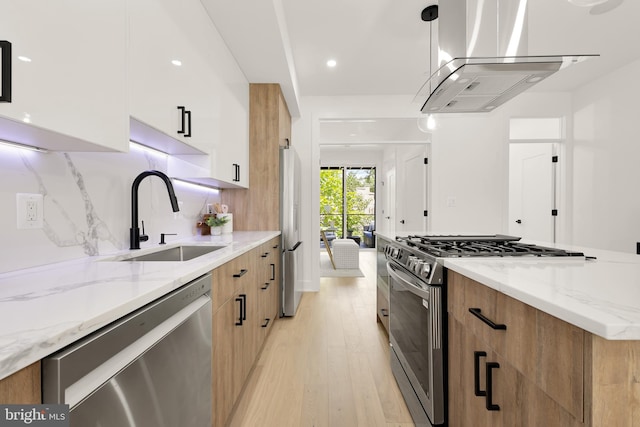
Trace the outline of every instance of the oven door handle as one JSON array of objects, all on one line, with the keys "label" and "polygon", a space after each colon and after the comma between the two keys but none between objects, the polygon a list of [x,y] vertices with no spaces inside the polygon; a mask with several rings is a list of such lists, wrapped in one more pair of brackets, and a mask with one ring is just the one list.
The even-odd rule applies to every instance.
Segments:
[{"label": "oven door handle", "polygon": [[407,290],[416,295],[421,297],[425,300],[430,301],[430,295],[428,291],[413,283],[414,279],[407,273],[403,271],[401,267],[391,263],[392,262],[387,262],[387,270],[390,276],[397,281],[397,283]]}]

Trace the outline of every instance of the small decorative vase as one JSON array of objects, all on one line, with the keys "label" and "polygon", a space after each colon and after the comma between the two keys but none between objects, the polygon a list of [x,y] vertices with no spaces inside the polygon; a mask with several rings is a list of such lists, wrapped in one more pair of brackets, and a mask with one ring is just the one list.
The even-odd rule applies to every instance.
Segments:
[{"label": "small decorative vase", "polygon": [[218,236],[222,234],[222,227],[220,226],[216,226],[218,227],[211,227],[211,235]]}]

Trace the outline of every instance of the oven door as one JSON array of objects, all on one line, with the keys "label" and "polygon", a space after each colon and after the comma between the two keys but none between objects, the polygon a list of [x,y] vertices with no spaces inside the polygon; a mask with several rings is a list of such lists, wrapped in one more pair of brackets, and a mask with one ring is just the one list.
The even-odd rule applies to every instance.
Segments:
[{"label": "oven door", "polygon": [[[440,287],[428,285],[410,273],[403,267],[392,261],[388,261],[387,268],[389,274],[391,359],[392,369],[414,419],[417,425],[438,425],[445,422],[445,376],[443,358],[443,300]],[[423,422],[425,412],[430,424]]]}]

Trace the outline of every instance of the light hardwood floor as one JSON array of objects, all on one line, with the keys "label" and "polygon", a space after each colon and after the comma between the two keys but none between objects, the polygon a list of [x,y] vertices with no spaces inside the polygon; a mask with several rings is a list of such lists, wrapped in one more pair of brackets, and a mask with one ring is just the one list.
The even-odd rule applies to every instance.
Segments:
[{"label": "light hardwood floor", "polygon": [[410,415],[390,370],[388,338],[382,326],[376,322],[376,251],[360,251],[360,266],[365,278],[320,278],[320,293],[305,293],[295,317],[278,319],[268,337],[261,355],[230,421],[231,426],[269,427],[294,426],[334,427],[413,426]]}]

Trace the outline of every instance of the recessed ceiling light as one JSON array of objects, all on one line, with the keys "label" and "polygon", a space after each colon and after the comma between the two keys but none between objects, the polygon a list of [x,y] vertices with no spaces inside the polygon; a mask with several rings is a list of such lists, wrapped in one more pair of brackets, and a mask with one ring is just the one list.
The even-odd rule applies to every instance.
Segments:
[{"label": "recessed ceiling light", "polygon": [[171,61],[172,64],[176,66],[181,66],[182,64],[183,63],[179,60],[175,59]]},{"label": "recessed ceiling light", "polygon": [[331,68],[332,68],[336,67],[337,63],[336,60],[332,59],[331,59],[327,61],[326,65]]},{"label": "recessed ceiling light", "polygon": [[29,62],[33,61],[28,57],[24,56],[18,56],[18,59],[21,61],[25,62]]}]

